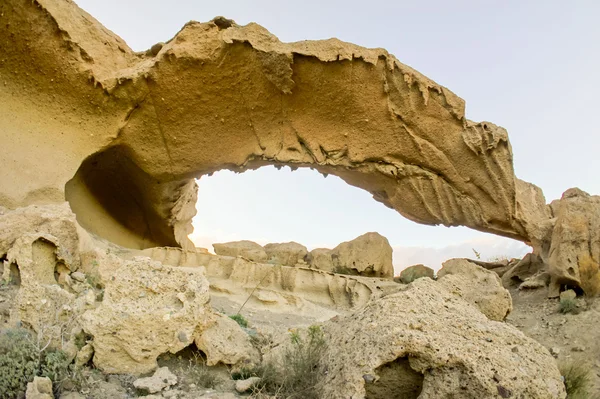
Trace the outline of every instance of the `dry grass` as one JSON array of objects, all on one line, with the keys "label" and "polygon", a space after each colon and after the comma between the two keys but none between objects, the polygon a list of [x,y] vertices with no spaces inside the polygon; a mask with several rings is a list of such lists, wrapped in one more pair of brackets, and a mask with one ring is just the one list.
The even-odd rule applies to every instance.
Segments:
[{"label": "dry grass", "polygon": [[591,392],[593,388],[591,378],[592,371],[590,366],[586,364],[577,362],[573,362],[571,363],[559,365],[559,368],[564,379],[564,382],[567,394],[567,399],[596,399],[600,396]]}]

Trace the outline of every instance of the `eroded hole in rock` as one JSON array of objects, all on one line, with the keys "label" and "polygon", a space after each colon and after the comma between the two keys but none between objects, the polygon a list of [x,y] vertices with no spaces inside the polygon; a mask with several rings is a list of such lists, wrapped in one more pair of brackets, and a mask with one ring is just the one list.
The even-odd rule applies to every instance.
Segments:
[{"label": "eroded hole in rock", "polygon": [[365,398],[370,399],[378,399],[382,398],[391,399],[409,399],[418,398],[422,390],[424,377],[421,373],[417,372],[410,367],[408,357],[397,358],[394,362],[387,363],[377,368],[374,372],[380,377],[376,380],[375,376],[367,375],[364,376],[366,393]]},{"label": "eroded hole in rock", "polygon": [[56,253],[57,247],[49,241],[43,238],[40,238],[32,243],[32,255],[34,263],[34,272],[36,276],[36,280],[44,284],[58,284],[58,279],[61,269],[60,265],[66,269],[65,265],[57,260]]},{"label": "eroded hole in rock", "polygon": [[126,149],[117,146],[92,155],[84,161],[73,178],[65,186],[65,196],[77,218],[78,222],[88,231],[121,246],[138,249],[160,246],[179,246],[173,234],[172,227],[168,225],[168,205],[172,205],[164,196],[172,193],[181,182],[162,182],[149,176],[131,160]]}]

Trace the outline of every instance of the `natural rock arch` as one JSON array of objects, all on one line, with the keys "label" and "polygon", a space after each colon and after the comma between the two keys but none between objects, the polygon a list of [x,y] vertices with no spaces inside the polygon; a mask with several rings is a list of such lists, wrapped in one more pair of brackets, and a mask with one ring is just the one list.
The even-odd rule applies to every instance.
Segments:
[{"label": "natural rock arch", "polygon": [[[131,51],[125,43],[71,3],[46,0],[23,5],[11,0],[4,11],[15,24],[0,27],[2,35],[14,38],[2,75],[9,73],[12,63],[24,67],[25,80],[10,76],[9,93],[15,82],[29,88],[26,111],[36,117],[60,120],[61,126],[48,125],[43,136],[32,134],[10,144],[17,151],[34,151],[31,144],[55,134],[57,151],[45,147],[55,164],[40,159],[39,174],[22,187],[12,187],[0,200],[10,208],[41,199],[53,202],[66,185],[66,196],[84,227],[128,246],[181,245],[188,248],[196,191],[193,178],[225,168],[238,171],[270,164],[312,168],[341,177],[346,182],[371,192],[374,198],[418,223],[464,226],[525,241],[539,241],[538,221],[549,218],[541,190],[514,177],[510,144],[505,130],[489,122],[475,123],[464,118],[464,100],[399,61],[383,49],[367,49],[335,39],[284,44],[256,23],[241,27],[221,17],[207,23],[188,22],[174,38],[142,54]],[[39,30],[55,34],[41,35],[28,29],[26,21],[36,18]],[[22,171],[9,168],[3,173],[2,180],[11,181]],[[18,137],[19,129],[11,128],[6,137]],[[57,98],[56,87],[64,89]],[[16,90],[12,102],[19,100]]]}]

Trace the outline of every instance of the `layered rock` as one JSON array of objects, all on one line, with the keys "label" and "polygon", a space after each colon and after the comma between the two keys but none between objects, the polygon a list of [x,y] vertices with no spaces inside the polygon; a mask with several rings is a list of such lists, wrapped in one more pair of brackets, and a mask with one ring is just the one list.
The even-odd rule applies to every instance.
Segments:
[{"label": "layered rock", "polygon": [[512,309],[512,299],[509,292],[503,286],[500,277],[495,273],[471,262],[465,259],[452,259],[443,263],[443,267],[438,272],[438,283],[450,292],[462,298],[466,301],[473,304],[485,315],[492,320],[503,321]]},{"label": "layered rock", "polygon": [[246,258],[250,260],[263,263],[267,261],[268,256],[263,247],[252,241],[243,240],[241,241],[223,243],[217,243],[213,244],[214,251],[217,255],[237,257],[238,256]]},{"label": "layered rock", "polygon": [[[403,291],[374,301],[352,315],[329,322],[324,326],[328,339],[328,349],[325,355],[328,371],[324,385],[324,397],[331,398],[363,397],[375,388],[392,398],[405,393],[407,398],[491,398],[495,397],[566,398],[560,373],[553,358],[545,348],[510,325],[489,320],[475,307],[453,294],[440,288],[440,283],[424,278],[405,286]],[[390,376],[385,370],[390,368],[396,371]],[[397,393],[393,389],[403,389]]]}]

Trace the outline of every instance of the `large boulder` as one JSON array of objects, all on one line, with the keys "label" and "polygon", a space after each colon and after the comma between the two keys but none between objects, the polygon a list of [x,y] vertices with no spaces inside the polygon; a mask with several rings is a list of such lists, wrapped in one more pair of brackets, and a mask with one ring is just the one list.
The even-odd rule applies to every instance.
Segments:
[{"label": "large boulder", "polygon": [[195,334],[200,333],[211,324],[212,314],[209,303],[209,283],[205,277],[203,268],[170,267],[143,257],[138,257],[131,261],[123,261],[122,265],[106,283],[103,302],[96,309],[86,312],[82,317],[84,330],[93,337],[94,354],[93,361],[96,366],[107,373],[143,374],[154,370],[157,366],[156,358],[165,352],[176,353],[194,342]]},{"label": "large boulder", "polygon": [[332,272],[334,271],[334,267],[332,257],[332,250],[325,248],[317,248],[310,251],[307,259],[310,266],[312,268],[325,271]]},{"label": "large boulder", "polygon": [[419,278],[427,277],[434,280],[434,270],[422,264],[410,266],[401,271],[399,278],[400,282],[405,283],[403,284],[408,284]]},{"label": "large boulder", "polygon": [[[386,397],[421,398],[456,398],[473,399],[505,397],[538,399],[565,398],[565,389],[555,361],[546,348],[508,324],[491,321],[469,303],[444,289],[437,282],[424,278],[405,286],[402,291],[371,302],[364,308],[349,316],[330,321],[324,327],[328,342],[325,356],[328,372],[325,377],[323,397],[334,398]],[[385,396],[374,396],[373,392],[386,392]]]},{"label": "large boulder", "polygon": [[237,257],[240,256],[256,262],[264,263],[268,260],[267,254],[262,246],[254,242],[246,240],[238,241],[223,243],[216,243],[212,245],[217,255]]},{"label": "large boulder", "polygon": [[308,251],[306,247],[296,242],[290,242],[286,243],[270,243],[264,246],[267,256],[269,263],[287,266],[295,266],[298,264],[306,264],[305,260],[308,254]]},{"label": "large boulder", "polygon": [[242,363],[247,365],[259,362],[259,354],[256,348],[252,344],[250,337],[238,324],[238,323],[227,316],[222,314],[215,314],[214,319],[214,324],[209,327],[196,336],[194,341],[197,347],[206,354],[207,358],[206,363],[209,367],[219,363],[233,365]]},{"label": "large boulder", "polygon": [[334,271],[343,273],[356,274],[370,277],[393,278],[392,249],[387,239],[381,235],[375,232],[370,232],[360,236],[353,240],[347,242],[343,242],[333,249],[331,253]]},{"label": "large boulder", "polygon": [[501,279],[495,272],[488,270],[465,259],[452,259],[443,263],[443,267],[438,273],[438,283],[452,293],[475,305],[484,314],[490,319],[500,321],[505,319],[512,309],[512,299],[509,292],[503,287]]}]

